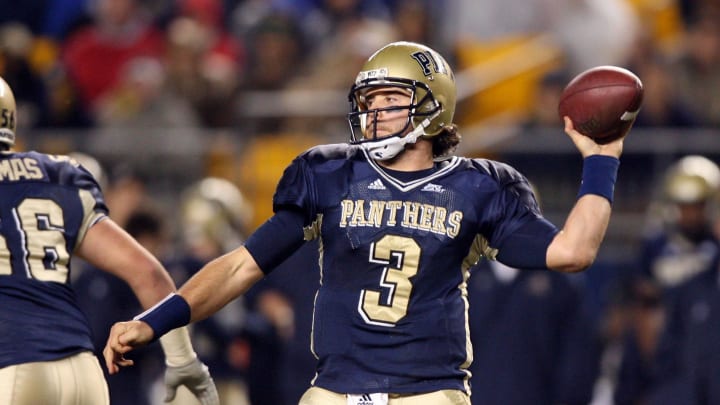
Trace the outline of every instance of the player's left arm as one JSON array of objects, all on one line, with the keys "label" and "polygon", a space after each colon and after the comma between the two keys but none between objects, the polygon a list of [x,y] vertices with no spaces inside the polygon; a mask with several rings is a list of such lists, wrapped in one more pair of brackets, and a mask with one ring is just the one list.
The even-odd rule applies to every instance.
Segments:
[{"label": "player's left arm", "polygon": [[118,371],[119,367],[132,364],[122,356],[137,347],[142,346],[174,329],[209,317],[231,301],[244,293],[265,275],[264,269],[271,270],[273,263],[279,263],[304,243],[301,215],[286,210],[278,213],[256,230],[244,245],[209,262],[180,288],[177,294],[169,296],[133,321],[116,323],[112,328],[104,352],[106,364],[111,374]]}]

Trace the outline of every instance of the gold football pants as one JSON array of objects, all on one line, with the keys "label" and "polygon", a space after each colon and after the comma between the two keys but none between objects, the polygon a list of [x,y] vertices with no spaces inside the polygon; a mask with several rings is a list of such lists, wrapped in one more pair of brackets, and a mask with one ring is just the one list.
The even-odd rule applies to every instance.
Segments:
[{"label": "gold football pants", "polygon": [[[457,390],[443,390],[434,392],[419,394],[389,394],[389,398],[388,405],[470,405],[470,400],[468,395],[461,391]],[[304,394],[300,400],[299,405],[348,405],[346,395],[337,393],[317,387],[310,387]]]},{"label": "gold football pants", "polygon": [[84,352],[63,359],[52,361],[27,363],[9,366],[0,369],[0,404],[25,405],[52,404],[57,405],[105,405],[109,404],[108,386],[97,358],[91,352]]}]

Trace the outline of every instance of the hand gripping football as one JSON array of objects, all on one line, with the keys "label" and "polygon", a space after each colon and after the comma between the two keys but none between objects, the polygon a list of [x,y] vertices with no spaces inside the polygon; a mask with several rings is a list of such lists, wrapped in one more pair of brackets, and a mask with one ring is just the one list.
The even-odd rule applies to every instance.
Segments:
[{"label": "hand gripping football", "polygon": [[626,135],[634,122],[642,103],[643,97],[643,86],[641,80],[634,74],[626,69],[614,66],[599,66],[582,72],[570,81],[562,92],[559,102],[558,109],[560,117],[569,116],[572,120],[576,130],[602,144],[610,142]]}]

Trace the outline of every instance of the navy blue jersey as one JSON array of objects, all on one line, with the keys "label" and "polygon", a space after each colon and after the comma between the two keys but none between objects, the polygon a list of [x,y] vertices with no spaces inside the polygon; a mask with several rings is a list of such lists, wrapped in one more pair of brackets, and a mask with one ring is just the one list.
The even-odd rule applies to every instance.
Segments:
[{"label": "navy blue jersey", "polygon": [[468,323],[467,282],[470,267],[483,255],[493,258],[507,237],[528,222],[543,220],[527,180],[510,166],[488,160],[453,157],[437,164],[436,169],[415,180],[403,181],[390,175],[359,148],[347,145],[327,145],[312,149],[298,157],[285,171],[274,197],[274,210],[300,210],[306,217],[305,239],[319,238],[321,280],[315,300],[311,348],[318,359],[317,375],[312,384],[337,392],[352,393],[381,392],[406,393],[453,389],[469,391],[469,373],[467,369],[472,360]]},{"label": "navy blue jersey", "polygon": [[77,305],[70,283],[70,257],[88,229],[99,220],[106,217],[107,211],[98,185],[90,174],[67,157],[46,155],[35,152],[0,154],[0,367],[29,362],[55,360],[81,351],[93,349],[89,327],[84,314]]}]

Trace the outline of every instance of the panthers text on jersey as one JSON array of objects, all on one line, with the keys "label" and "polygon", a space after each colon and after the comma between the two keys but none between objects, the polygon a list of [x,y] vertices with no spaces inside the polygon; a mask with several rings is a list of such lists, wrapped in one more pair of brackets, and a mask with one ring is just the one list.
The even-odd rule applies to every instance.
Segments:
[{"label": "panthers text on jersey", "polygon": [[433,169],[409,174],[383,169],[359,147],[338,144],[316,147],[296,158],[285,171],[274,196],[274,211],[289,209],[302,211],[306,217],[305,239],[319,238],[321,279],[315,302],[311,345],[319,363],[313,385],[343,393],[387,392],[392,393],[418,393],[449,389],[469,390],[469,365],[472,360],[472,349],[469,337],[467,287],[470,267],[482,256],[493,258],[504,239],[527,222],[542,220],[539,208],[526,178],[508,165],[488,160],[451,157],[437,163]]},{"label": "panthers text on jersey", "polygon": [[99,187],[91,174],[67,157],[47,155],[34,152],[0,154],[0,331],[0,368],[21,363],[56,360],[83,351],[93,351],[90,332],[85,316],[75,303],[74,294],[70,284],[70,257],[90,226],[107,216],[107,210]]}]

